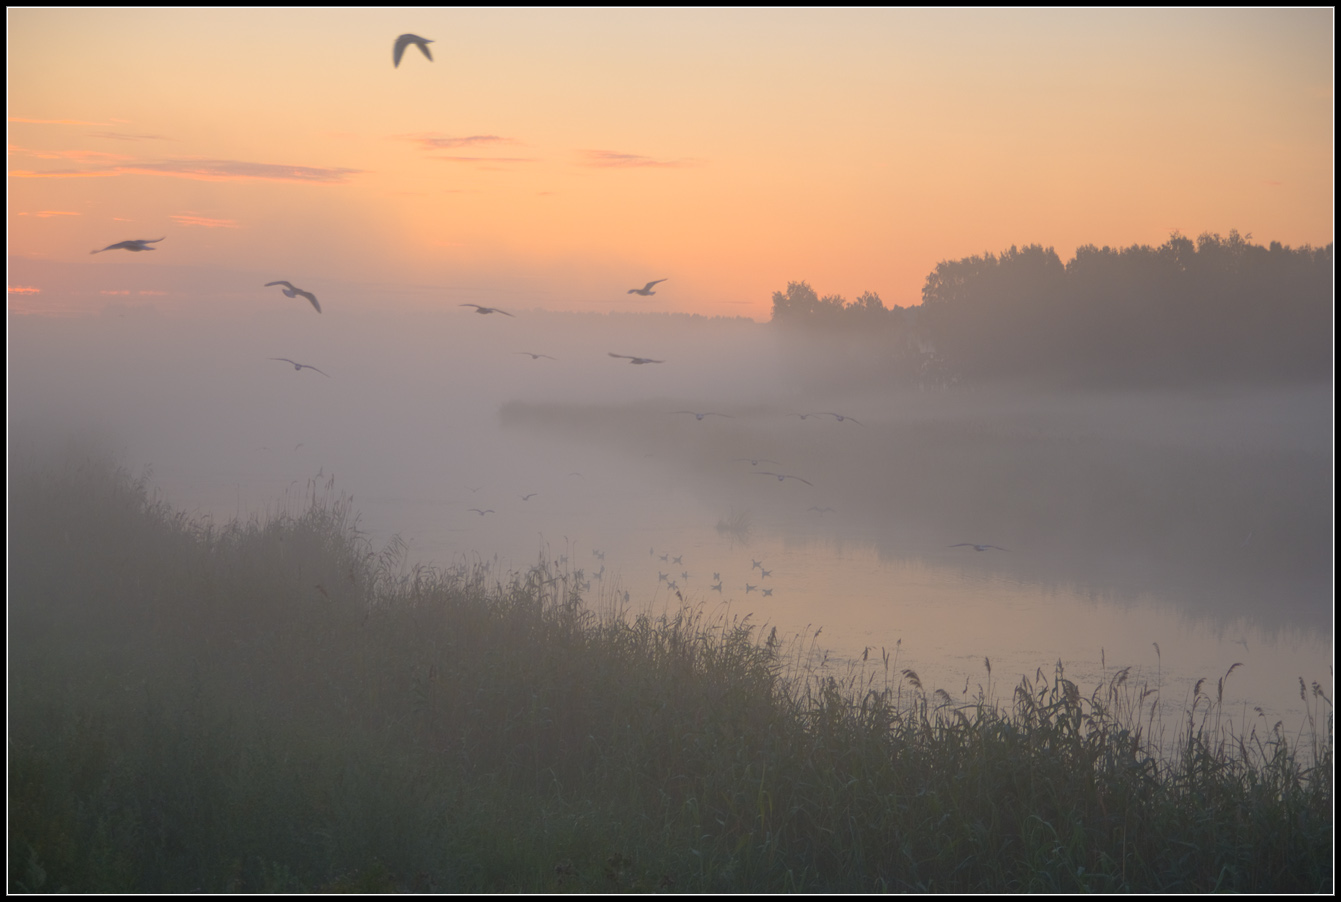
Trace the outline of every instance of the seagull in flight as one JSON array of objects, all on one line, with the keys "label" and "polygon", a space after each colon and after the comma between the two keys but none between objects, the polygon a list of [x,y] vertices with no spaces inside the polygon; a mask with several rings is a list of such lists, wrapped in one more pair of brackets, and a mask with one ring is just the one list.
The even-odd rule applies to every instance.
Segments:
[{"label": "seagull in flight", "polygon": [[1005,551],[1008,551],[1004,547],[988,544],[962,543],[958,543],[947,547],[972,547],[976,551],[981,552],[990,549],[995,549]]},{"label": "seagull in flight", "polygon": [[268,359],[286,362],[292,364],[297,372],[305,368],[313,369],[315,371],[329,378],[329,375],[315,366],[298,363],[287,358],[270,358]]},{"label": "seagull in flight", "polygon": [[419,47],[427,59],[431,62],[433,58],[427,45],[434,40],[407,33],[399,36],[396,40],[394,47],[394,66],[398,67],[406,48],[412,44]]},{"label": "seagull in flight", "polygon": [[290,298],[303,297],[309,301],[319,314],[321,309],[317,299],[314,294],[296,287],[289,282],[283,280],[267,283],[265,287],[279,286],[283,286],[282,291],[284,295]]},{"label": "seagull in flight", "polygon": [[674,412],[676,414],[691,414],[695,416],[697,421],[701,421],[707,416],[716,416],[728,418],[731,418],[731,415],[714,412],[699,412],[688,410],[682,410]]},{"label": "seagull in flight", "polygon": [[637,288],[628,290],[628,294],[637,294],[641,296],[650,296],[656,293],[652,288],[661,282],[667,281],[667,279],[660,279],[648,282],[641,290]]},{"label": "seagull in flight", "polygon": [[164,240],[164,238],[158,239],[147,239],[129,240],[116,243],[102,249],[91,251],[91,254],[118,249],[122,249],[133,252],[148,251],[156,250],[156,248],[148,246]]},{"label": "seagull in flight", "polygon": [[732,461],[749,461],[753,466],[757,466],[760,463],[778,464],[779,462],[773,460],[761,458],[736,458]]},{"label": "seagull in flight", "polygon": [[779,474],[769,471],[755,471],[757,475],[775,476],[779,481],[783,481],[786,479],[795,479],[813,487],[814,484],[802,478],[787,474]]},{"label": "seagull in flight", "polygon": [[819,413],[797,414],[803,420],[810,416],[822,416],[826,415],[835,417],[838,422],[850,421],[858,425],[864,425],[852,417],[832,412],[817,412]]},{"label": "seagull in flight", "polygon": [[533,492],[520,496],[522,501],[529,501],[530,498],[540,493],[536,492]]},{"label": "seagull in flight", "polygon": [[483,510],[476,508],[470,508],[469,511],[478,513],[482,518],[485,514],[492,513],[496,512],[492,509],[487,509]]},{"label": "seagull in flight", "polygon": [[500,313],[512,317],[513,315],[499,308],[489,307],[471,303],[464,303],[459,306],[468,306],[476,308],[478,314],[482,314]]},{"label": "seagull in flight", "polygon": [[516,354],[530,356],[534,361],[542,358],[546,359],[555,360],[557,359],[549,355],[529,352],[513,352]]},{"label": "seagull in flight", "polygon": [[639,357],[628,355],[616,354],[612,352],[608,352],[608,356],[615,358],[624,358],[630,360],[631,364],[635,365],[650,364],[659,364],[666,361]]}]

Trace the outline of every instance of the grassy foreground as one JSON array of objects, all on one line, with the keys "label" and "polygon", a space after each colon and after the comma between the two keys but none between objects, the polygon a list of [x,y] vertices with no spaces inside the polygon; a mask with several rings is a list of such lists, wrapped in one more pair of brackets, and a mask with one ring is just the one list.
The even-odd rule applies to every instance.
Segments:
[{"label": "grassy foreground", "polygon": [[576,594],[580,575],[543,566],[506,577],[481,566],[446,571],[405,567],[397,544],[376,554],[357,531],[348,505],[317,485],[304,512],[218,527],[174,513],[106,459],[87,453],[38,465],[14,462],[10,473],[9,674],[9,891],[214,891],[1308,891],[1332,891],[1333,722],[1330,701],[1317,688],[1308,696],[1311,728],[1296,738],[1266,724],[1222,725],[1216,695],[1199,692],[1174,752],[1154,750],[1158,688],[1132,685],[1122,670],[1088,693],[1059,671],[1020,684],[1009,706],[949,704],[890,663],[838,681],[817,666],[814,648],[692,610],[661,618],[594,614]]}]

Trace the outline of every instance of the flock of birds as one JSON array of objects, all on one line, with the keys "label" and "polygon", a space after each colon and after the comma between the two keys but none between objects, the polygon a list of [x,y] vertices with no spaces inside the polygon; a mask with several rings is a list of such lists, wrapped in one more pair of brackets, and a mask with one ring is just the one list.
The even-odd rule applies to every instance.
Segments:
[{"label": "flock of birds", "polygon": [[[414,34],[406,33],[396,38],[393,47],[393,65],[398,68],[407,49],[412,46],[417,47],[429,62],[434,61],[428,45],[434,41]],[[166,236],[155,239],[134,239],[122,241],[91,251],[92,255],[117,250],[132,252],[156,251],[155,245],[165,240]],[[305,299],[318,314],[322,312],[321,304],[314,293],[298,287],[285,279],[265,283],[265,287],[279,287],[285,297]],[[751,570],[759,569],[759,584],[744,583],[745,594],[760,590],[762,596],[772,596],[773,588],[761,584],[773,572],[764,568],[761,561],[753,560]],[[813,417],[833,417],[837,423],[851,422],[859,426],[865,425],[851,416],[830,411],[794,414],[803,420]],[[774,471],[755,469],[754,474],[774,478],[779,482],[791,480],[813,487],[813,483],[803,477]],[[609,352],[608,357],[628,360],[631,365],[664,364],[666,360]],[[269,360],[290,364],[297,373],[308,368],[328,379],[330,374],[313,365],[299,362],[286,357],[273,357]],[[464,302],[458,306],[473,308],[477,315],[499,314],[512,318],[514,314],[500,308]],[[669,279],[664,278],[649,281],[641,287],[627,289],[628,294],[649,297],[656,294],[655,287]],[[698,411],[685,409],[673,413],[693,415],[697,422],[712,417],[730,419],[733,415],[714,411]],[[971,548],[978,552],[1007,549],[992,544],[958,543],[949,548]],[[659,582],[663,582],[683,600],[679,584],[670,574],[658,572]],[[549,354],[519,350],[516,354],[529,356],[533,360],[556,360]],[[777,461],[764,458],[736,458],[737,461],[748,461],[753,468],[762,463],[777,465]],[[724,586],[719,572],[714,572],[710,590],[721,593]],[[497,512],[491,508],[472,507],[467,509],[481,517]],[[822,514],[835,510],[830,507],[813,506],[808,510]],[[519,497],[525,502],[539,493],[532,492]],[[681,565],[683,555],[676,555],[670,563]],[[603,577],[605,568],[603,563],[600,571],[592,575],[598,579]],[[678,577],[688,582],[690,575],[686,569]],[[604,552],[594,551],[594,555],[604,560]],[[667,561],[670,555],[663,552],[660,560]],[[655,549],[649,549],[649,554],[655,555]]]}]

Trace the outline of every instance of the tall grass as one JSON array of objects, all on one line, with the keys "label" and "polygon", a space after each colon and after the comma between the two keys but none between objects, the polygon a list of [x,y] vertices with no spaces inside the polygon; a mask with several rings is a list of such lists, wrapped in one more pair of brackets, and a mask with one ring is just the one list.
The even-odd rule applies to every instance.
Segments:
[{"label": "tall grass", "polygon": [[401,542],[374,550],[331,485],[312,484],[302,510],[220,527],[176,514],[108,460],[85,454],[10,471],[10,891],[609,891],[1133,890],[1331,891],[1332,710],[1315,684],[1306,733],[1228,721],[1218,692],[1197,691],[1183,737],[1159,744],[1158,690],[1132,685],[1123,669],[1087,694],[1058,667],[1019,684],[1009,704],[992,703],[991,682],[969,706],[926,692],[891,653],[839,679],[828,675],[815,636],[786,641],[743,620],[691,608],[658,617],[582,601],[583,572],[541,563],[526,573],[500,574],[484,563],[444,570],[408,565]]}]

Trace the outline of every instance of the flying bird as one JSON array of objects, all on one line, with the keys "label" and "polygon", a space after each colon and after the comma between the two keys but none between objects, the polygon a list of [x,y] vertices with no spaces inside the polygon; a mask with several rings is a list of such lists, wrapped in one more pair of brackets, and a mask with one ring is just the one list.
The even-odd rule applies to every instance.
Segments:
[{"label": "flying bird", "polygon": [[648,282],[641,290],[637,288],[628,290],[628,294],[637,294],[641,296],[650,296],[656,293],[652,288],[661,282],[667,281],[667,279],[660,279]]},{"label": "flying bird", "polygon": [[747,594],[752,591],[759,587],[755,586],[746,583],[745,590]]},{"label": "flying bird", "polygon": [[999,550],[1008,551],[1000,546],[986,544],[964,543],[958,543],[947,547],[972,547],[976,551],[981,552],[992,548]]},{"label": "flying bird", "polygon": [[763,588],[762,591],[762,595],[766,597],[770,597],[773,593],[773,589],[769,588]]},{"label": "flying bird", "polygon": [[267,283],[265,287],[279,286],[283,286],[282,291],[284,295],[290,298],[303,297],[309,301],[319,314],[321,309],[318,301],[314,294],[296,287],[289,282],[283,280]]},{"label": "flying bird", "polygon": [[728,418],[731,418],[731,415],[714,412],[699,412],[688,410],[682,410],[674,412],[676,414],[691,414],[695,416],[697,421],[701,421],[708,416],[716,416]]},{"label": "flying bird", "polygon": [[426,39],[410,33],[399,35],[394,46],[394,65],[398,68],[406,48],[412,44],[418,47],[431,63],[432,57],[427,44],[435,42],[431,39]]},{"label": "flying bird", "polygon": [[496,512],[492,509],[487,509],[483,510],[476,508],[470,508],[469,511],[478,513],[482,518],[485,514]]},{"label": "flying bird", "polygon": [[774,476],[780,481],[790,478],[791,479],[795,479],[813,487],[814,484],[802,478],[787,474],[779,474],[769,471],[755,471],[756,475],[763,475]]},{"label": "flying bird", "polygon": [[156,250],[156,248],[148,246],[164,240],[164,238],[158,239],[147,239],[129,240],[116,243],[102,249],[91,251],[91,254],[118,249],[122,249],[133,252],[148,251]]},{"label": "flying bird", "polygon": [[628,355],[616,354],[612,352],[608,352],[608,356],[615,358],[624,358],[630,360],[631,364],[635,365],[650,364],[659,364],[666,361],[639,357]]},{"label": "flying bird", "polygon": [[513,315],[499,308],[483,306],[471,303],[464,303],[459,306],[468,306],[476,308],[478,314],[482,314],[500,313],[512,317]]},{"label": "flying bird", "polygon": [[803,420],[808,417],[829,416],[834,416],[838,422],[843,422],[849,420],[858,425],[864,425],[852,417],[832,412],[816,412],[818,413],[796,414]]},{"label": "flying bird", "polygon": [[529,501],[530,498],[540,493],[536,492],[533,492],[520,496],[522,501]]},{"label": "flying bird", "polygon": [[760,458],[736,458],[732,461],[749,461],[753,466],[757,466],[760,463],[778,464],[779,462],[773,460]]},{"label": "flying bird", "polygon": [[292,364],[297,372],[305,368],[313,369],[315,371],[329,378],[329,374],[328,374],[314,366],[299,363],[286,358],[270,358],[268,359],[286,362]]},{"label": "flying bird", "polygon": [[529,352],[513,352],[516,354],[530,356],[534,361],[542,358],[553,360],[557,359],[549,355]]}]

